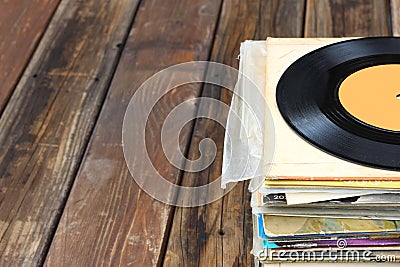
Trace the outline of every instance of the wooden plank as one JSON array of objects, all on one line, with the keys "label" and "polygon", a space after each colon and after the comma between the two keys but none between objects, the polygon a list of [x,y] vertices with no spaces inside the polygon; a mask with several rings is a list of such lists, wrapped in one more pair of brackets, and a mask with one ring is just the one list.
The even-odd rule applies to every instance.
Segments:
[{"label": "wooden plank", "polygon": [[392,32],[393,36],[400,36],[400,0],[391,0],[391,20]]},{"label": "wooden plank", "polygon": [[33,52],[37,45],[38,41],[42,35],[60,0],[34,0],[30,1],[22,0],[14,0],[12,1],[1,1],[0,4],[0,84],[0,114],[3,110],[6,103]]},{"label": "wooden plank", "polygon": [[137,5],[138,0],[108,1],[80,1],[66,0],[61,2],[41,42],[8,104],[0,121],[0,266],[38,265],[43,262],[63,207],[103,101],[121,51],[118,47],[126,40]]},{"label": "wooden plank", "polygon": [[389,2],[386,0],[353,0],[349,1],[343,0],[308,0],[307,5],[307,11],[305,33],[305,37],[341,37],[348,36],[352,37],[375,36],[390,35],[390,30],[388,26],[389,19],[388,15],[389,7]]},{"label": "wooden plank", "polygon": [[[208,205],[196,208],[180,208],[176,209],[164,262],[164,266],[252,266],[254,260],[250,254],[252,246],[252,227],[250,203],[250,195],[247,189],[248,183],[239,183],[233,190],[222,199]],[[247,39],[264,39],[268,36],[301,36],[302,30],[304,1],[254,1],[229,0],[224,2],[223,10],[214,45],[211,60],[220,62],[237,67],[236,55],[238,55],[240,43]],[[200,156],[198,149],[199,143],[203,138],[211,138],[217,146],[218,150],[217,157],[210,167],[199,173],[184,173],[182,184],[186,186],[193,186],[204,184],[217,178],[221,173],[222,153],[224,134],[224,129],[214,121],[205,119],[197,119],[189,154],[189,158],[196,158]],[[202,96],[215,98],[229,104],[231,96],[226,90],[211,86],[205,86]],[[219,108],[210,105],[209,110]]]},{"label": "wooden plank", "polygon": [[[82,165],[73,187],[45,264],[49,266],[96,266],[100,265],[125,266],[153,266],[157,264],[169,218],[171,207],[154,200],[140,189],[129,174],[123,156],[121,146],[121,130],[123,117],[128,103],[136,89],[150,76],[167,66],[193,60],[207,60],[212,42],[221,2],[215,0],[187,1],[163,0],[149,0],[143,2],[138,13],[107,98]],[[200,94],[201,86],[192,86],[177,90],[160,101],[148,122],[148,152],[161,175],[177,182],[181,172],[172,166],[160,151],[160,125],[171,108],[185,100],[194,98]],[[183,152],[186,148],[192,131],[192,127],[186,127],[181,134]],[[197,110],[194,105],[193,113]]]}]

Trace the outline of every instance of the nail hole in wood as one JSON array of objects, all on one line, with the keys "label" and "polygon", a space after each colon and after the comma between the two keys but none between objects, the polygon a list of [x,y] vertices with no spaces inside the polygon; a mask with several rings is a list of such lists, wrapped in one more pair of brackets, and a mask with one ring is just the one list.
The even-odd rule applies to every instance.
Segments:
[{"label": "nail hole in wood", "polygon": [[219,235],[223,236],[225,233],[223,229],[219,229],[218,232]]}]

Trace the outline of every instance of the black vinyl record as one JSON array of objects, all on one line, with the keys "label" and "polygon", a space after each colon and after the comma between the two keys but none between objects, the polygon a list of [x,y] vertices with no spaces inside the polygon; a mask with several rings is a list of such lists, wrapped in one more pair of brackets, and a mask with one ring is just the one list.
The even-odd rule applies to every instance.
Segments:
[{"label": "black vinyl record", "polygon": [[[340,42],[320,48],[311,52],[297,60],[284,72],[277,86],[276,99],[281,114],[288,124],[301,136],[309,142],[324,151],[343,159],[363,165],[390,170],[400,170],[400,131],[389,130],[376,127],[363,122],[349,114],[340,103],[338,95],[338,89],[343,80],[353,73],[365,68],[378,65],[393,64],[400,64],[400,38],[392,37],[370,37]],[[398,86],[400,93],[400,82]]]}]

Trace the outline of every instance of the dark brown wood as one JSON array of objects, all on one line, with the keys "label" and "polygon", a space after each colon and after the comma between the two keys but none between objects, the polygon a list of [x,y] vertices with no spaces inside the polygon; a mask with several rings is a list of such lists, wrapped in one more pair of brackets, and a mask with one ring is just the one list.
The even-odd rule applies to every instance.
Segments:
[{"label": "dark brown wood", "polygon": [[0,112],[3,111],[5,105],[36,46],[56,8],[60,0],[34,0],[30,1],[22,0],[14,0],[12,1],[1,1],[0,4],[0,83]]},{"label": "dark brown wood", "polygon": [[[122,266],[153,266],[157,264],[168,223],[171,207],[153,199],[140,189],[131,177],[127,169],[122,152],[121,143],[121,130],[123,117],[128,103],[136,89],[150,76],[168,66],[193,60],[207,60],[211,49],[214,31],[219,14],[220,2],[215,0],[187,1],[163,0],[147,0],[142,3],[120,61],[118,68],[86,154],[70,195],[47,258],[46,266],[97,266],[101,265]],[[160,137],[161,123],[172,107],[187,99],[199,96],[201,87],[197,85],[182,88],[173,92],[162,99],[149,119],[148,130],[148,152],[161,175],[175,182],[179,179],[180,171],[171,165],[160,150]],[[185,128],[181,134],[182,150],[186,150],[193,130],[190,126]],[[197,110],[193,105],[193,114]]]},{"label": "dark brown wood", "polygon": [[388,27],[389,19],[388,15],[389,9],[389,1],[385,0],[335,0],[308,0],[307,4],[305,37],[341,37],[348,36],[352,37],[375,36],[385,36],[390,35],[390,28]]},{"label": "dark brown wood", "polygon": [[[175,213],[164,262],[164,266],[250,266],[254,263],[250,251],[252,247],[252,227],[250,203],[250,195],[247,189],[248,183],[237,183],[235,188],[222,199],[203,207],[193,208],[177,208]],[[248,39],[264,39],[268,36],[289,37],[301,37],[303,21],[304,1],[283,1],[229,0],[224,2],[221,17],[214,43],[211,60],[221,62],[236,67],[240,43]],[[194,186],[206,183],[215,179],[220,176],[221,172],[224,129],[214,121],[205,119],[197,119],[188,157],[194,159],[200,157],[198,147],[200,141],[205,138],[210,138],[216,143],[218,150],[217,157],[210,167],[199,173],[184,173],[182,184],[186,186]],[[212,86],[205,85],[202,97],[212,97],[229,104],[231,95],[228,91]],[[219,107],[209,106],[210,113]]]},{"label": "dark brown wood", "polygon": [[400,36],[400,0],[391,0],[391,20],[392,32],[393,36]]},{"label": "dark brown wood", "polygon": [[[0,120],[0,266],[17,266],[21,265],[34,266],[43,262],[69,191],[85,149],[120,54],[119,44],[126,39],[137,6],[138,0],[104,1],[91,0],[85,1],[73,1],[66,0],[61,2],[40,44],[14,92]],[[40,8],[47,8],[35,2]],[[35,25],[36,20],[28,22]]]}]

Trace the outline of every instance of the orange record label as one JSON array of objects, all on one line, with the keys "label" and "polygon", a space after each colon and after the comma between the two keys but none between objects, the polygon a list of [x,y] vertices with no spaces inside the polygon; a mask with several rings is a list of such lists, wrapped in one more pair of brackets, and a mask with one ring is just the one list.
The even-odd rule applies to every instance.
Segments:
[{"label": "orange record label", "polygon": [[338,91],[339,99],[346,111],[359,120],[370,125],[383,129],[395,131],[400,131],[400,64],[390,64],[386,65],[378,65],[360,70],[348,76],[341,84]]}]

